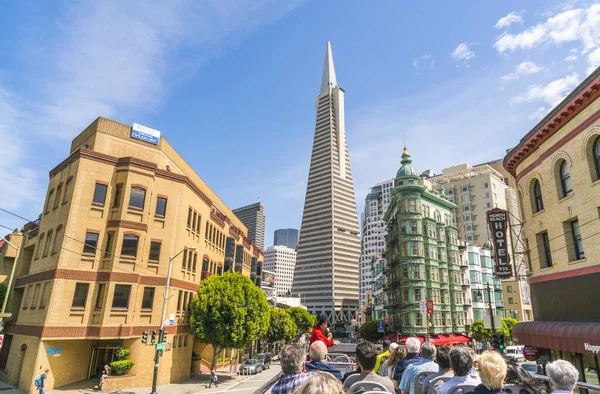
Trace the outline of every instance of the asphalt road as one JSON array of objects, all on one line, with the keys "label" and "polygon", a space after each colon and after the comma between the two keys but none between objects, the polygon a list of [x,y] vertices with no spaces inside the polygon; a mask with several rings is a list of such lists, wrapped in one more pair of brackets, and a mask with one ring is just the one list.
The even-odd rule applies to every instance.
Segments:
[{"label": "asphalt road", "polygon": [[211,392],[211,394],[227,393],[236,394],[252,394],[258,389],[265,384],[281,371],[280,364],[271,364],[271,368],[255,375],[248,379],[230,386],[222,391]]}]

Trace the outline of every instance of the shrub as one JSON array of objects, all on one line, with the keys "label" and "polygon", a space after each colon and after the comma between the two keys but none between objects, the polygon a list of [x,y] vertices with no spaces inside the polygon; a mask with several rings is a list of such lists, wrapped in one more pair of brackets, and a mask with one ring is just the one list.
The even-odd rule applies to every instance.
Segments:
[{"label": "shrub", "polygon": [[192,357],[193,359],[197,359],[201,358],[201,355],[194,351],[192,353]]},{"label": "shrub", "polygon": [[120,349],[115,352],[115,356],[117,359],[118,360],[124,360],[128,359],[131,353],[131,350],[129,349]]},{"label": "shrub", "polygon": [[113,372],[118,376],[126,374],[128,370],[132,368],[134,366],[134,362],[130,360],[119,360],[110,363],[110,367]]}]

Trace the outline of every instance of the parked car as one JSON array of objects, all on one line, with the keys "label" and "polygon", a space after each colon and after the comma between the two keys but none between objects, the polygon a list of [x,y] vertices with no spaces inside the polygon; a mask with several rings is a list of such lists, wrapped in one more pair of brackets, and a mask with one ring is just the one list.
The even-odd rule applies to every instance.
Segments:
[{"label": "parked car", "polygon": [[527,372],[531,375],[539,374],[538,373],[538,367],[536,363],[532,362],[528,362],[521,364],[521,367]]},{"label": "parked car", "polygon": [[247,359],[240,365],[239,374],[254,374],[258,373],[262,371],[262,367],[258,360],[254,359]]},{"label": "parked car", "polygon": [[271,358],[270,354],[266,353],[262,353],[260,354],[256,354],[258,355],[254,358],[261,364],[262,369],[270,369]]},{"label": "parked car", "polygon": [[523,350],[524,346],[507,346],[504,354],[507,359],[512,359],[518,362],[526,361],[523,354]]},{"label": "parked car", "polygon": [[277,354],[273,354],[271,357],[271,360],[274,361],[276,361],[280,359],[280,355],[276,353]]}]

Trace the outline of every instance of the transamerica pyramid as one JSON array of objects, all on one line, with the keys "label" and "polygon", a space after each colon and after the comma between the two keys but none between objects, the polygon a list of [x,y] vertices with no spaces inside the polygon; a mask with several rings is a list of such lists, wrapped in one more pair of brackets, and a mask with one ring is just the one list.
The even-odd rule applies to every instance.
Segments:
[{"label": "transamerica pyramid", "polygon": [[331,324],[340,323],[350,323],[358,308],[359,287],[358,282],[358,267],[361,247],[356,203],[345,132],[344,113],[344,91],[337,83],[330,42],[327,43],[320,93],[316,100],[316,123],[310,167],[292,289],[292,293],[301,297],[301,302],[308,308],[309,312],[325,316]]}]

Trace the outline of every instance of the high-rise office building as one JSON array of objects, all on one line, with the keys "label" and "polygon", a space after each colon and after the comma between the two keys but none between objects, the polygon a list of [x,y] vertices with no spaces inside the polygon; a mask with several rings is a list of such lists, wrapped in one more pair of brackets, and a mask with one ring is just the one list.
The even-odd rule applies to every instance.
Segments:
[{"label": "high-rise office building", "polygon": [[269,246],[265,252],[265,259],[264,266],[266,270],[274,273],[275,277],[275,288],[278,296],[286,296],[291,291],[296,261],[296,250],[282,245]]},{"label": "high-rise office building", "polygon": [[[383,289],[378,287],[377,291],[373,286],[373,282],[374,275],[373,268],[383,260],[382,253],[385,249],[385,242],[386,228],[383,217],[390,203],[392,194],[391,192],[394,184],[393,179],[390,179],[373,186],[366,197],[364,210],[361,216],[362,231],[361,240],[361,253],[359,267],[360,306],[366,306],[366,292],[372,289],[373,303],[375,308],[375,303],[379,303],[379,309],[380,315],[384,305],[383,298]],[[381,272],[377,272],[377,280],[384,281],[383,269]]]},{"label": "high-rise office building", "polygon": [[262,250],[264,249],[265,228],[265,222],[264,207],[261,201],[257,203],[248,205],[233,210],[233,212],[248,229],[248,237],[258,248]]},{"label": "high-rise office building", "polygon": [[360,254],[360,239],[357,210],[345,132],[344,113],[344,91],[337,84],[330,43],[327,42],[326,52],[320,93],[316,100],[316,126],[300,235],[296,267],[292,291],[296,295],[300,295],[303,303],[310,312],[324,315],[333,325],[337,322],[351,322],[358,307],[358,265]]},{"label": "high-rise office building", "polygon": [[279,229],[274,231],[274,245],[277,246],[279,245],[289,247],[287,248],[295,249],[298,247],[299,231],[296,229],[289,228],[287,229]]}]

